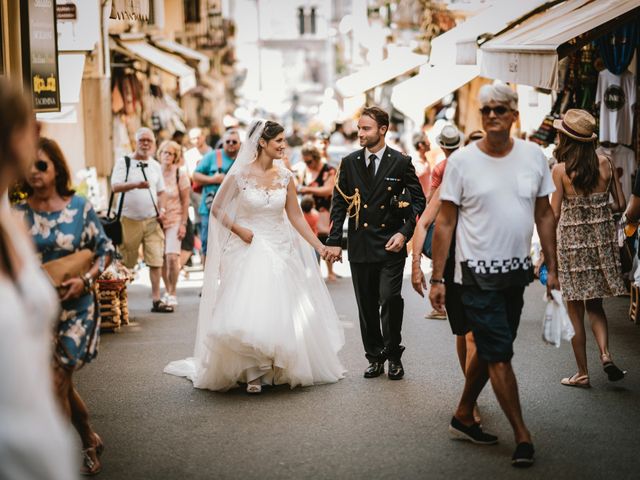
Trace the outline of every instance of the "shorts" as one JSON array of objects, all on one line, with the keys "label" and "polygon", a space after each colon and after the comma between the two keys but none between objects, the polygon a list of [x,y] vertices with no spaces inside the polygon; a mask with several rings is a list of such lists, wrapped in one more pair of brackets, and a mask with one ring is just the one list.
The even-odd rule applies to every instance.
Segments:
[{"label": "shorts", "polygon": [[180,254],[181,250],[181,241],[178,237],[179,229],[181,224],[175,224],[164,229],[165,241],[165,254]]},{"label": "shorts", "polygon": [[202,245],[201,249],[202,255],[206,255],[208,243],[209,215],[201,215],[201,239]]},{"label": "shorts", "polygon": [[181,251],[193,252],[195,244],[195,237],[194,226],[191,220],[189,218],[187,221],[186,232],[184,237],[181,242]]},{"label": "shorts", "polygon": [[510,287],[502,290],[482,290],[475,286],[461,286],[461,298],[468,321],[474,336],[479,358],[490,363],[503,362],[509,361],[513,356],[513,343],[516,337],[524,301],[523,297],[525,286]]},{"label": "shorts", "polygon": [[126,267],[131,269],[137,264],[139,248],[142,244],[143,250],[144,261],[148,267],[162,267],[164,262],[164,233],[159,223],[155,217],[142,220],[134,220],[123,216],[121,220],[123,231],[123,242],[120,246],[120,252],[123,258],[123,262]]},{"label": "shorts", "polygon": [[446,262],[443,277],[446,283],[445,300],[445,307],[449,323],[453,334],[459,336],[465,336],[471,329],[461,298],[463,286],[453,281],[454,277],[455,263],[455,239],[451,247],[448,258]]}]

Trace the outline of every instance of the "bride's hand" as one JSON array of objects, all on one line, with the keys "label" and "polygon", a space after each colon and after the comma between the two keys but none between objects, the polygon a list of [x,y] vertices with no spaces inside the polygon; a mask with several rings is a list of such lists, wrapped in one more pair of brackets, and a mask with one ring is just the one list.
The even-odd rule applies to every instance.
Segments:
[{"label": "bride's hand", "polygon": [[318,254],[319,254],[321,258],[326,259],[327,255],[327,248],[325,245],[321,245],[317,247],[316,246],[316,250]]},{"label": "bride's hand", "polygon": [[250,244],[251,244],[254,236],[253,232],[247,228],[241,227],[238,230],[238,235],[245,243]]}]

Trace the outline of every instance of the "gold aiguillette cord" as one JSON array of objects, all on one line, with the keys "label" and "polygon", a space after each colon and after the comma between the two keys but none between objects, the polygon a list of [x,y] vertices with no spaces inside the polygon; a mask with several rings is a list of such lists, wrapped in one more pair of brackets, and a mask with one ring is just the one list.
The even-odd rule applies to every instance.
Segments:
[{"label": "gold aiguillette cord", "polygon": [[339,185],[339,178],[342,161],[337,169],[336,176],[335,187],[338,192],[342,197],[347,204],[347,215],[350,219],[355,217],[356,230],[359,226],[359,215],[361,203],[361,198],[358,187],[355,188],[355,193],[350,196],[345,194],[342,190]]}]

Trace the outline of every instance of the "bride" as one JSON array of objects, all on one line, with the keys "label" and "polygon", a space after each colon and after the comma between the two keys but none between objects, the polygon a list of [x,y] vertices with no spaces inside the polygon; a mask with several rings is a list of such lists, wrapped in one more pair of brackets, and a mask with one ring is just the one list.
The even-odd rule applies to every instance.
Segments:
[{"label": "bride", "polygon": [[288,384],[292,387],[335,382],[342,378],[345,371],[337,355],[344,343],[344,335],[331,299],[322,279],[312,246],[322,255],[326,255],[325,249],[307,224],[300,209],[291,172],[279,160],[285,151],[284,128],[275,122],[259,120],[252,123],[248,136],[214,200],[211,210],[209,228],[209,241],[203,291],[199,312],[194,357],[173,362],[164,368],[165,373],[189,378],[196,388],[225,391],[246,382],[248,393],[260,393],[263,384]]}]

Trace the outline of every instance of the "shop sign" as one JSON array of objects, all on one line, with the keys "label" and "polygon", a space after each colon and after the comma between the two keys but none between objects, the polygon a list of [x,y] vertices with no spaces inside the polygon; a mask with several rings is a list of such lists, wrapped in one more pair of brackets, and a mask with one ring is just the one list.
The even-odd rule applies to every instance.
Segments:
[{"label": "shop sign", "polygon": [[21,0],[21,24],[23,76],[24,80],[32,94],[34,111],[42,112],[60,111],[60,97],[58,67],[57,36],[56,25],[56,0]]},{"label": "shop sign", "polygon": [[58,4],[56,7],[56,16],[57,20],[77,20],[77,6],[73,3],[68,3],[64,4]]}]

